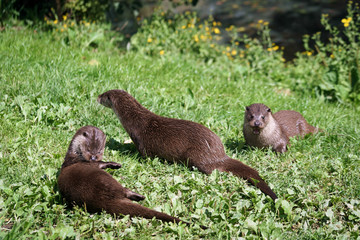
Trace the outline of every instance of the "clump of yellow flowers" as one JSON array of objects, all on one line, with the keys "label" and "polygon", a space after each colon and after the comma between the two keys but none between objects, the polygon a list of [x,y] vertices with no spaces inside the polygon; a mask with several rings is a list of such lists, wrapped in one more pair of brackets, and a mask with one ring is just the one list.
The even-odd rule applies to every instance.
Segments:
[{"label": "clump of yellow flowers", "polygon": [[[59,31],[62,32],[67,31],[69,27],[74,27],[75,25],[84,26],[88,28],[91,26],[91,22],[89,22],[85,20],[79,21],[77,24],[75,20],[70,19],[67,15],[63,15],[60,19],[62,18],[62,21],[59,21],[59,18],[57,18],[53,20],[51,20],[47,17],[44,18],[44,21],[45,19],[47,25],[53,27],[57,33]],[[95,22],[96,21],[93,21],[93,25]]]},{"label": "clump of yellow flowers", "polygon": [[349,18],[345,18],[340,21],[344,24],[344,27],[348,27],[351,21],[352,21],[352,17],[347,17]]}]

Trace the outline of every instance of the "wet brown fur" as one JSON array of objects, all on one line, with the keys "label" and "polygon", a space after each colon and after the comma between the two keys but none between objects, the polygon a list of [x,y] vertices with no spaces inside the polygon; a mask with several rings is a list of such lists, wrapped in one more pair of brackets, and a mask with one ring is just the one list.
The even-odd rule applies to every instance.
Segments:
[{"label": "wet brown fur", "polygon": [[[187,223],[175,217],[153,210],[132,202],[143,200],[145,197],[124,187],[118,182],[108,173],[101,169],[110,168],[121,168],[120,164],[113,162],[103,162],[101,161],[105,144],[106,135],[99,129],[92,126],[87,126],[78,130],[74,136],[71,142],[63,164],[61,170],[58,180],[58,186],[61,194],[70,206],[74,204],[81,206],[85,206],[86,210],[91,213],[105,211],[111,214],[118,214],[142,217],[150,219],[155,218],[165,221],[178,223],[181,222]],[[98,160],[90,160],[95,158],[93,157],[96,151]],[[74,151],[81,149],[84,152]],[[93,149],[97,149],[94,153]]]},{"label": "wet brown fur", "polygon": [[146,109],[124,90],[110,90],[100,95],[97,100],[100,104],[113,109],[125,129],[131,138],[140,153],[144,156],[163,158],[171,162],[177,162],[182,163],[189,167],[195,167],[204,173],[209,174],[216,169],[220,171],[230,172],[237,176],[247,180],[273,199],[278,198],[275,194],[259,175],[257,171],[237,160],[232,159],[226,155],[223,144],[218,136],[210,130],[202,125],[190,121],[163,117],[155,114]]},{"label": "wet brown fur", "polygon": [[283,110],[272,114],[271,109],[265,105],[260,103],[256,103],[246,107],[244,119],[243,132],[246,143],[250,146],[262,148],[271,146],[274,151],[282,153],[287,151],[287,147],[289,144],[289,138],[296,136],[304,137],[306,134],[315,133],[322,130],[310,125],[300,113],[290,110]]}]

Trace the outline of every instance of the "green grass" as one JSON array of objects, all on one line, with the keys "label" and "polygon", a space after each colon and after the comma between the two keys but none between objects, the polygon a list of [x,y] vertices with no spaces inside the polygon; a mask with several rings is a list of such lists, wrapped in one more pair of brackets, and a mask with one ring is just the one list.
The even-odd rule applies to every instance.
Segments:
[{"label": "green grass", "polygon": [[[125,52],[109,45],[96,51],[92,48],[81,48],[58,41],[50,33],[25,29],[7,29],[0,33],[0,159],[0,238],[15,239],[35,238],[40,239],[84,238],[165,239],[171,238],[192,239],[228,239],[242,237],[249,239],[266,238],[296,239],[343,238],[359,238],[360,204],[360,146],[360,114],[354,107],[326,102],[320,98],[315,99],[305,93],[292,92],[289,96],[279,93],[278,86],[270,78],[275,73],[286,79],[288,73],[274,68],[271,73],[265,71],[259,63],[257,70],[241,62],[221,60],[207,62],[190,55],[177,53],[152,57],[135,51]],[[225,173],[215,172],[209,176],[176,164],[171,164],[159,159],[141,158],[132,144],[123,143],[129,138],[112,111],[98,104],[95,99],[101,92],[116,88],[125,89],[147,108],[160,115],[190,120],[201,123],[219,135],[225,146],[228,155],[255,168],[280,198],[275,202],[244,181]],[[57,175],[71,139],[77,129],[86,125],[95,125],[105,132],[108,142],[103,160],[119,162],[123,168],[108,171],[124,186],[146,196],[143,205],[195,223],[192,227],[139,218],[120,217],[116,218],[106,213],[88,214],[82,208],[66,209],[56,187]],[[325,132],[300,140],[292,139],[289,151],[283,155],[278,155],[269,150],[243,149],[244,141],[242,130],[244,107],[255,102],[261,102],[271,107],[274,112],[283,109],[291,109],[301,112],[310,124],[323,128]],[[93,59],[99,62],[98,67],[88,64]],[[210,227],[206,230],[200,230],[199,224]]]}]

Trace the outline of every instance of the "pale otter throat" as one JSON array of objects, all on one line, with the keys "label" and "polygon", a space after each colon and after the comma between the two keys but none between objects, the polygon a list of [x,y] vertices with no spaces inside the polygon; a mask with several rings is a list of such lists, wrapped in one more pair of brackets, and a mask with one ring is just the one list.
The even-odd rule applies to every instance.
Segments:
[{"label": "pale otter throat", "polygon": [[108,173],[101,169],[110,168],[121,168],[120,164],[113,162],[102,162],[106,137],[104,133],[98,128],[91,126],[87,126],[79,129],[74,136],[68,149],[58,180],[58,185],[60,193],[66,200],[69,206],[75,205],[85,206],[87,211],[92,213],[105,211],[111,214],[136,216],[150,219],[155,218],[163,221],[190,224],[177,218],[142,206],[131,201],[142,201],[145,197],[124,187],[118,182]]},{"label": "pale otter throat", "polygon": [[309,125],[303,116],[297,112],[289,110],[285,110],[272,114],[271,109],[265,105],[260,103],[256,103],[246,107],[245,111],[243,129],[243,133],[247,144],[254,147],[263,148],[271,146],[274,151],[282,153],[287,151],[287,147],[289,144],[289,138],[295,136],[303,136],[310,133],[315,133],[322,130]]},{"label": "pale otter throat", "polygon": [[218,136],[209,129],[197,123],[185,120],[162,117],[151,112],[141,105],[137,100],[124,90],[111,90],[99,95],[97,101],[101,104],[112,109],[119,119],[124,128],[131,138],[139,152],[144,156],[163,158],[171,162],[177,162],[182,163],[190,168],[195,167],[200,171],[209,174],[214,170],[230,172],[237,176],[247,180],[273,199],[278,198],[275,194],[259,175],[257,171],[237,160],[232,159],[226,155],[223,144]]}]

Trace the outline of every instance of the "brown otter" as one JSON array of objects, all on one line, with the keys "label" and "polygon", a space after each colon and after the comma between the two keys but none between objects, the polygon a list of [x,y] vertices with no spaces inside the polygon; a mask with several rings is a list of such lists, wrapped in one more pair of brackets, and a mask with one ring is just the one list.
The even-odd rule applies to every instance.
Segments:
[{"label": "brown otter", "polygon": [[138,201],[143,200],[145,197],[124,187],[119,183],[108,173],[101,169],[110,168],[121,168],[120,164],[113,162],[101,162],[105,144],[106,135],[99,129],[92,126],[87,126],[79,129],[74,136],[71,142],[63,164],[61,170],[58,180],[58,186],[61,194],[71,207],[74,203],[81,206],[84,205],[88,212],[100,212],[104,210],[111,214],[119,214],[144,217],[149,219],[156,218],[164,221],[189,224],[189,223],[182,221],[178,218],[153,210],[132,202],[131,200]]},{"label": "brown otter", "polygon": [[271,146],[274,151],[282,153],[287,151],[287,146],[289,143],[289,138],[295,136],[303,136],[310,133],[315,133],[322,130],[308,124],[304,117],[299,112],[288,110],[283,110],[272,114],[271,109],[265,105],[260,103],[256,103],[246,107],[243,129],[245,140],[248,145],[261,148]]},{"label": "brown otter", "polygon": [[209,174],[214,170],[230,172],[237,176],[247,180],[273,199],[278,198],[275,194],[259,175],[257,171],[237,160],[232,159],[226,155],[223,144],[218,136],[210,130],[202,125],[191,121],[162,117],[151,112],[144,107],[134,98],[124,90],[111,90],[99,95],[97,100],[100,104],[113,109],[125,129],[131,138],[139,152],[144,156],[164,158],[172,162],[180,162],[189,167],[195,167],[204,173]]},{"label": "brown otter", "polygon": [[93,126],[84,126],[77,131],[73,137],[68,148],[62,167],[63,168],[73,164],[81,161],[86,162],[92,162],[92,165],[98,165],[100,169],[111,168],[115,169],[121,167],[120,163],[110,162],[102,162],[106,139],[106,135],[99,129]]}]

